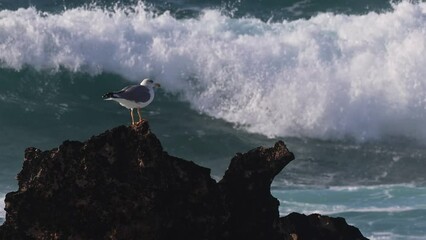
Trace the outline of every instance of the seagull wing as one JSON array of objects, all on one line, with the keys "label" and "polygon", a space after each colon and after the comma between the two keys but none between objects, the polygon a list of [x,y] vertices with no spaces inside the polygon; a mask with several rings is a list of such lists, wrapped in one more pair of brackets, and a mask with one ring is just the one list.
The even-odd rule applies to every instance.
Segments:
[{"label": "seagull wing", "polygon": [[148,102],[151,97],[150,91],[149,90],[146,86],[140,85],[132,85],[134,86],[129,86],[116,93],[115,94],[116,97],[136,102]]}]

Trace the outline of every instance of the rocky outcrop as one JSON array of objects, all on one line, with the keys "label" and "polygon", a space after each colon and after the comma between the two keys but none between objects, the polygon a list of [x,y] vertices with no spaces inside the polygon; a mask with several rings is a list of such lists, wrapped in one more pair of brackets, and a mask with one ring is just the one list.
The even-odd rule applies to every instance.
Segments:
[{"label": "rocky outcrop", "polygon": [[325,216],[318,214],[312,214],[308,216],[298,213],[292,213],[283,218],[282,216],[280,226],[282,227],[282,231],[286,233],[286,236],[290,235],[292,240],[303,239],[316,239],[339,240],[359,240],[366,239],[356,227],[351,226],[347,224],[344,218],[337,217],[337,218]]},{"label": "rocky outcrop", "polygon": [[[229,167],[221,181],[217,182],[210,177],[210,170],[185,160],[168,155],[162,148],[161,144],[154,134],[150,131],[148,123],[144,123],[130,127],[121,126],[94,137],[85,142],[66,141],[58,148],[46,152],[32,147],[26,150],[22,171],[18,175],[19,189],[15,192],[7,193],[5,201],[6,221],[0,228],[0,239],[187,239],[340,239],[364,239],[359,231],[347,231],[342,229],[354,229],[338,219],[327,218],[331,225],[325,224],[322,218],[298,215],[290,215],[280,219],[278,209],[279,202],[270,194],[270,185],[273,179],[294,157],[280,140],[271,148],[260,147],[243,154],[238,154],[232,159]],[[322,235],[314,231],[324,229],[334,234]],[[333,238],[335,233],[339,236],[350,236],[341,234],[354,234],[349,237]],[[331,236],[325,238],[319,236]]]},{"label": "rocky outcrop", "polygon": [[226,206],[230,213],[229,221],[227,225],[230,229],[232,239],[282,239],[279,229],[279,213],[278,211],[279,201],[271,195],[270,188],[273,179],[290,161],[294,159],[294,155],[287,149],[282,141],[276,143],[273,148],[266,149],[261,147],[250,151],[244,154],[238,154],[232,159],[228,169],[219,184],[222,193],[225,199]]}]

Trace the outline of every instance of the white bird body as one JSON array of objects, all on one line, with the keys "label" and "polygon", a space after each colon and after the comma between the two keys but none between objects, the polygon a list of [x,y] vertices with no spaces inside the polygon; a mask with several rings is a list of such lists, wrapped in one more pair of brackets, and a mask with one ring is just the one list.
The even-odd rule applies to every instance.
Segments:
[{"label": "white bird body", "polygon": [[119,98],[115,98],[107,99],[105,100],[112,100],[117,102],[122,106],[128,108],[126,109],[130,109],[143,108],[147,106],[152,102],[153,98],[152,96],[152,99],[149,101],[144,103],[136,102],[124,99]]}]

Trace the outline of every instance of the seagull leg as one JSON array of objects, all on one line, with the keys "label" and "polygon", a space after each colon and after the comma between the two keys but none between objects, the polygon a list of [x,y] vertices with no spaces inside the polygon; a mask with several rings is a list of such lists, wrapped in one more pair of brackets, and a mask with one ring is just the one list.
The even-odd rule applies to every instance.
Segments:
[{"label": "seagull leg", "polygon": [[141,113],[140,108],[137,108],[137,112],[139,117],[139,122],[137,123],[141,123],[142,121]]},{"label": "seagull leg", "polygon": [[135,125],[133,112],[133,108],[130,109],[131,119],[131,124],[134,125]]}]

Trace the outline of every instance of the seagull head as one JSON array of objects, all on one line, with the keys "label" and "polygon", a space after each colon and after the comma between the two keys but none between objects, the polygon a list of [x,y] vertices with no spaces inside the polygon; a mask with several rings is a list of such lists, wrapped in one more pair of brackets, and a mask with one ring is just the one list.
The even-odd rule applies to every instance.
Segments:
[{"label": "seagull head", "polygon": [[161,85],[157,83],[154,83],[154,81],[148,78],[147,78],[143,80],[142,81],[140,84],[141,85],[149,87],[155,87],[159,88]]}]

